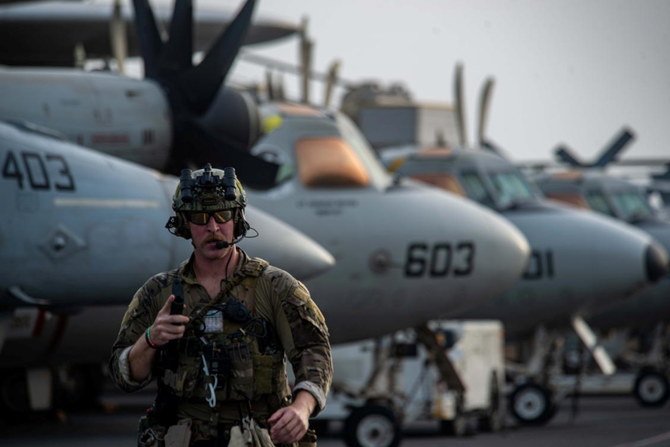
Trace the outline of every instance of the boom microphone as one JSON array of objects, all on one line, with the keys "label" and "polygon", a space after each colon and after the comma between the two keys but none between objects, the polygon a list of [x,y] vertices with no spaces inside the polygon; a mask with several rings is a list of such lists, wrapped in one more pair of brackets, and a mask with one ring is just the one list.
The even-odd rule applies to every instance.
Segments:
[{"label": "boom microphone", "polygon": [[224,240],[220,240],[216,242],[215,246],[217,249],[221,249],[229,247],[238,243],[243,239],[245,238],[246,234],[242,234],[230,242]]},{"label": "boom microphone", "polygon": [[218,240],[215,245],[216,249],[221,249],[226,248],[234,244],[235,242],[230,243],[226,241],[222,240]]}]

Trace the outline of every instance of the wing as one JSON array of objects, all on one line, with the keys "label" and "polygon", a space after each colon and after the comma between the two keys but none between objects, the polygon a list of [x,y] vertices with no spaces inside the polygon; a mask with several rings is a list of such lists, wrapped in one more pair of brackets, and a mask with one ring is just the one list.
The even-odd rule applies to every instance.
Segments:
[{"label": "wing", "polygon": [[[113,53],[110,41],[110,23],[113,13],[113,3],[92,3],[57,1],[26,4],[6,4],[0,6],[0,63],[10,65],[49,66],[73,66],[75,62],[75,48],[82,47],[87,58],[111,58]],[[195,25],[194,46],[197,51],[206,50],[220,32],[222,25],[228,24],[234,17],[234,11],[203,5],[195,13]],[[252,25],[244,41],[245,45],[271,41],[292,35],[300,28],[296,25],[268,18],[258,17]],[[128,56],[137,56],[139,52],[138,42],[133,25],[132,11],[129,3],[123,3],[122,8],[128,45]],[[156,8],[156,18],[159,23],[168,24],[172,12],[169,7]]]}]

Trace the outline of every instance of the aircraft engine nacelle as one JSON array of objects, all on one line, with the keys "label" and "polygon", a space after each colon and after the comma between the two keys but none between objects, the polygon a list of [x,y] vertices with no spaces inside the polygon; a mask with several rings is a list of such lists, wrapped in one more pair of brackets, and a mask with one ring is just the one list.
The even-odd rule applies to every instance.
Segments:
[{"label": "aircraft engine nacelle", "polygon": [[1,68],[0,73],[0,119],[16,122],[27,122],[55,130],[72,142],[155,169],[163,169],[167,163],[172,143],[172,123],[169,105],[162,90],[156,83],[105,73],[97,73],[66,69],[45,70],[41,69],[11,69]]},{"label": "aircraft engine nacelle", "polygon": [[237,91],[231,88],[222,86],[206,113],[198,121],[211,133],[223,141],[231,143],[236,148],[246,150],[257,140],[260,134],[261,126],[260,117],[254,100],[248,93]]}]

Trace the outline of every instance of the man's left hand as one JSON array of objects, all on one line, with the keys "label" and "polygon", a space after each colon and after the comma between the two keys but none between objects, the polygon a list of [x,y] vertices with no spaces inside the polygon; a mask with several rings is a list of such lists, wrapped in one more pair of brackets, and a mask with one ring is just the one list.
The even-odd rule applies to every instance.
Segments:
[{"label": "man's left hand", "polygon": [[296,396],[295,400],[291,405],[282,408],[273,413],[268,420],[270,427],[270,434],[272,441],[276,444],[287,444],[299,441],[305,434],[309,426],[309,418],[316,404],[316,402],[312,395],[304,391],[300,391]]}]

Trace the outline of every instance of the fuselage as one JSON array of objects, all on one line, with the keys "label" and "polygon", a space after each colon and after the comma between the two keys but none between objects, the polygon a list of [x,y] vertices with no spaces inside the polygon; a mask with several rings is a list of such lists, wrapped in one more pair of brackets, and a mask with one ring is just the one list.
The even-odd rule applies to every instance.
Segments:
[{"label": "fuselage", "polygon": [[[548,198],[575,206],[592,210],[627,223],[647,233],[661,244],[666,250],[670,250],[670,221],[662,218],[647,202],[647,198],[641,188],[627,181],[606,174],[573,172],[539,176],[536,182]],[[666,274],[657,284],[640,292],[632,299],[617,303],[593,315],[590,320],[593,326],[603,329],[619,327],[651,328],[654,324],[670,320],[670,277]]]},{"label": "fuselage", "polygon": [[508,334],[528,332],[538,325],[565,325],[573,315],[589,316],[610,305],[631,297],[656,281],[667,271],[667,252],[647,234],[607,217],[550,203],[542,199],[511,164],[498,156],[480,151],[466,151],[452,150],[408,157],[397,172],[437,184],[450,185],[469,197],[497,210],[520,230],[528,240],[531,247],[531,257],[524,273],[515,286],[489,303],[462,314],[463,318],[499,318],[504,322]]},{"label": "fuselage", "polygon": [[382,333],[424,322],[432,318],[453,316],[462,311],[479,307],[514,284],[526,264],[528,247],[525,240],[514,227],[491,211],[463,198],[406,180],[395,182],[383,169],[353,125],[339,114],[329,116],[319,113],[301,113],[279,107],[274,115],[265,113],[282,124],[259,141],[252,152],[280,162],[285,179],[278,187],[266,192],[250,192],[250,200],[265,210],[293,225],[324,245],[336,259],[336,267],[320,277],[306,282],[329,322],[333,342],[361,339],[373,327]]}]

